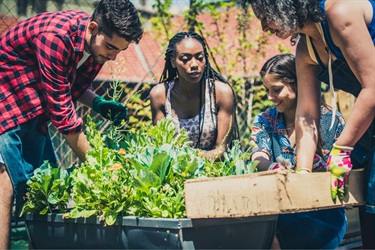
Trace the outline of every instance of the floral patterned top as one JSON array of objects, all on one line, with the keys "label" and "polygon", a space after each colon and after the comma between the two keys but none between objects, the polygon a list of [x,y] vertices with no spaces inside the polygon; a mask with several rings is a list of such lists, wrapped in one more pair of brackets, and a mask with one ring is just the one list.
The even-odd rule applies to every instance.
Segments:
[{"label": "floral patterned top", "polygon": [[[276,108],[272,107],[266,111],[256,116],[254,119],[252,127],[252,140],[256,146],[252,153],[262,151],[269,155],[272,162],[276,162],[276,157],[281,156],[285,159],[289,159],[293,166],[295,166],[295,145],[291,145],[287,133],[287,128],[284,120],[282,114],[278,112]],[[338,112],[336,112],[336,118],[333,126],[331,130],[330,129],[332,113],[330,110],[323,106],[321,108],[320,131],[323,142],[322,149],[325,160],[326,160],[332,148],[333,144],[341,133],[345,125],[344,117]]]},{"label": "floral patterned top", "polygon": [[[217,131],[216,120],[216,105],[211,104],[211,98],[209,98],[209,88],[206,88],[205,99],[205,106],[201,110],[200,114],[197,114],[195,117],[186,119],[175,117],[172,112],[170,93],[174,86],[175,82],[173,79],[168,85],[166,100],[165,109],[166,115],[166,119],[171,119],[176,127],[178,133],[182,127],[189,133],[189,139],[195,147],[205,150],[210,150],[214,148],[215,144]],[[200,123],[200,119],[204,122],[200,140],[199,144],[198,146]]]}]

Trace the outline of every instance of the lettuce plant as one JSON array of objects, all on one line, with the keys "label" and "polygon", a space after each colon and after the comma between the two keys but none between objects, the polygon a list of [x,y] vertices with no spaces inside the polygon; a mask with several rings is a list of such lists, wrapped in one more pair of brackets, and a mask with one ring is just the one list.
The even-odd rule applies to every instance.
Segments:
[{"label": "lettuce plant", "polygon": [[67,204],[69,199],[69,195],[71,187],[71,179],[68,174],[68,171],[62,168],[54,166],[46,160],[41,166],[34,171],[34,174],[27,183],[28,187],[28,191],[26,194],[26,201],[21,211],[20,216],[27,212],[43,214],[54,212],[65,212],[67,209]]}]

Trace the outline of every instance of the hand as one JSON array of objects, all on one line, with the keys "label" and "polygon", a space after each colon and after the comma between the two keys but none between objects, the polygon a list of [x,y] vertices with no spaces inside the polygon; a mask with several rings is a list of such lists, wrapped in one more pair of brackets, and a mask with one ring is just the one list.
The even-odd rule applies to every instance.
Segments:
[{"label": "hand", "polygon": [[325,162],[320,155],[316,154],[314,156],[312,170],[309,168],[297,168],[295,171],[295,173],[303,173],[320,172],[325,172],[326,170],[326,164]]},{"label": "hand", "polygon": [[331,171],[331,195],[333,200],[335,200],[337,196],[341,200],[348,194],[349,177],[352,167],[350,156],[351,152],[353,149],[352,147],[339,146],[334,144],[327,161],[328,171]]},{"label": "hand", "polygon": [[124,106],[119,103],[115,101],[109,100],[105,100],[102,96],[98,96],[94,99],[92,107],[94,111],[101,114],[104,118],[109,119],[113,121],[115,126],[116,126],[120,125],[122,120],[124,120],[127,116],[127,110]]},{"label": "hand", "polygon": [[326,170],[326,163],[320,155],[316,154],[314,155],[312,171],[315,172],[325,172]]},{"label": "hand", "polygon": [[293,167],[289,159],[286,159],[281,156],[281,155],[276,158],[276,161],[278,161],[273,163],[269,166],[268,170],[275,170],[280,168],[284,168],[284,169],[292,171]]}]

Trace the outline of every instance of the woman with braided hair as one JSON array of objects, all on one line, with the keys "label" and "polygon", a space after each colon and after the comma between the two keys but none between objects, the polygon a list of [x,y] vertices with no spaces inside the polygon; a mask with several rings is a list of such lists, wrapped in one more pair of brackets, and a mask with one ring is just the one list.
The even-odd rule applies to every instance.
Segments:
[{"label": "woman with braided hair", "polygon": [[221,157],[233,139],[238,136],[236,121],[236,103],[234,93],[231,87],[221,75],[211,68],[209,61],[204,38],[193,32],[179,32],[170,40],[165,56],[165,65],[159,84],[152,88],[150,94],[153,124],[164,118],[171,119],[176,126],[178,132],[183,128],[189,132],[189,138],[193,146],[204,150],[205,156],[211,158],[217,159]]}]

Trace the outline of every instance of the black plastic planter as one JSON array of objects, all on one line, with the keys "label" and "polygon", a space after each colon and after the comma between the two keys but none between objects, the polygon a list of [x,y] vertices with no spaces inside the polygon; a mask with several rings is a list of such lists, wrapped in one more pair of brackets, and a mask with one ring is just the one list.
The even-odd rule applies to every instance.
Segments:
[{"label": "black plastic planter", "polygon": [[84,219],[63,219],[61,214],[50,214],[46,215],[26,214],[25,221],[31,245],[34,249],[73,249],[77,248],[88,249],[207,249],[232,248],[261,249],[270,248],[273,238],[277,216],[257,216],[238,219],[201,219],[197,220],[185,219],[172,219],[144,218],[129,216],[120,218],[116,224],[112,226],[103,226],[96,217]]}]

